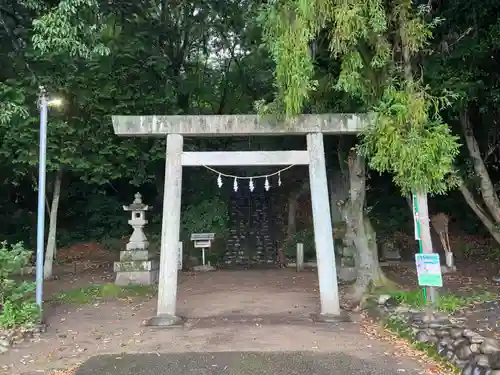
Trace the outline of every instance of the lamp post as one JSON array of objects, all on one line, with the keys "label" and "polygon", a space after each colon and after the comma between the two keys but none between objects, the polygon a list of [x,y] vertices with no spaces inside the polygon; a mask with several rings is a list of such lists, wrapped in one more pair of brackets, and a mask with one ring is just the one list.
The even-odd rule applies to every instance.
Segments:
[{"label": "lamp post", "polygon": [[38,189],[37,225],[36,269],[36,303],[41,311],[43,302],[43,275],[44,253],[45,219],[45,202],[46,180],[46,160],[47,138],[47,116],[49,106],[57,106],[61,104],[61,100],[57,99],[49,100],[45,88],[40,85],[39,102],[38,102],[40,113],[40,129],[39,152],[39,166]]}]

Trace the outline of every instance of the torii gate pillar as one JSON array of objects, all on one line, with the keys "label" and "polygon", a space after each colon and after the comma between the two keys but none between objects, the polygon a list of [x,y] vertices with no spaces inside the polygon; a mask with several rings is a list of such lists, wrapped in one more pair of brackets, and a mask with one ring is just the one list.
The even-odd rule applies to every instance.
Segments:
[{"label": "torii gate pillar", "polygon": [[160,269],[158,294],[157,317],[162,321],[162,325],[172,325],[180,321],[176,314],[177,287],[178,277],[178,248],[180,228],[181,210],[182,180],[182,168],[181,157],[183,149],[183,136],[178,134],[167,134],[166,151],[165,176],[162,221],[161,238]]},{"label": "torii gate pillar", "polygon": [[234,165],[235,160],[242,165],[272,165],[305,164],[309,165],[314,230],[320,292],[321,310],[317,317],[320,321],[337,321],[344,318],[340,309],[327,178],[323,134],[357,134],[365,126],[366,118],[350,114],[326,114],[324,115],[303,115],[292,121],[282,123],[252,115],[192,116],[113,116],[113,124],[116,135],[133,136],[166,136],[167,140],[161,243],[161,252],[158,297],[157,315],[149,320],[149,324],[157,326],[176,326],[182,321],[176,314],[177,288],[177,250],[179,241],[182,182],[182,165],[193,165],[188,158],[183,158],[183,135],[196,136],[289,135],[307,135],[307,151],[241,152],[197,152],[188,154],[195,154],[204,165]]},{"label": "torii gate pillar", "polygon": [[320,317],[324,319],[335,319],[335,317],[340,316],[340,309],[333,235],[326,170],[323,133],[309,133],[307,136],[307,147],[309,155],[309,171],[314,233],[317,263],[320,294],[321,310]]}]

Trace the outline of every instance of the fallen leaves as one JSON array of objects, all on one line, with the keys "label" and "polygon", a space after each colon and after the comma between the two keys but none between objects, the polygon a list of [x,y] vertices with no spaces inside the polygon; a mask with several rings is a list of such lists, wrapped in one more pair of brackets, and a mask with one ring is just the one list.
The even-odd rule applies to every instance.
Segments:
[{"label": "fallen leaves", "polygon": [[73,375],[76,373],[77,367],[75,367],[73,368],[66,369],[60,370],[56,370],[55,372],[51,372],[46,375]]},{"label": "fallen leaves", "polygon": [[426,353],[413,347],[411,343],[406,340],[401,338],[395,333],[382,327],[365,316],[361,326],[362,333],[374,339],[390,342],[392,346],[396,349],[393,353],[386,353],[392,357],[409,357],[415,359],[418,363],[422,364],[425,369],[421,374],[424,375],[450,375],[454,374],[452,370],[445,365],[428,356]]}]

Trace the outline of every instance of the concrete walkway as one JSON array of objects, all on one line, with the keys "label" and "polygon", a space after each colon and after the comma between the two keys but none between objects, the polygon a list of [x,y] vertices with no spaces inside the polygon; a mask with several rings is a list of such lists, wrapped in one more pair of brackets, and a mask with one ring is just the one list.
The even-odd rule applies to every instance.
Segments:
[{"label": "concrete walkway", "polygon": [[330,354],[307,352],[215,352],[211,353],[148,354],[133,354],[101,356],[95,357],[86,362],[76,373],[76,375],[216,375],[340,375],[374,375],[419,374],[418,370],[402,368],[398,363],[390,358],[376,357],[368,360],[343,353]]}]

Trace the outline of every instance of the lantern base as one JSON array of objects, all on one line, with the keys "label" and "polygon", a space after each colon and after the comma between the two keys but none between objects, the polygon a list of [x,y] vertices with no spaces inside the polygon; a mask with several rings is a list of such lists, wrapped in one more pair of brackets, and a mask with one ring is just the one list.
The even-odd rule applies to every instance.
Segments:
[{"label": "lantern base", "polygon": [[127,271],[117,272],[115,281],[115,285],[123,286],[136,285],[154,285],[158,283],[159,275],[159,270],[154,270],[152,271]]}]

